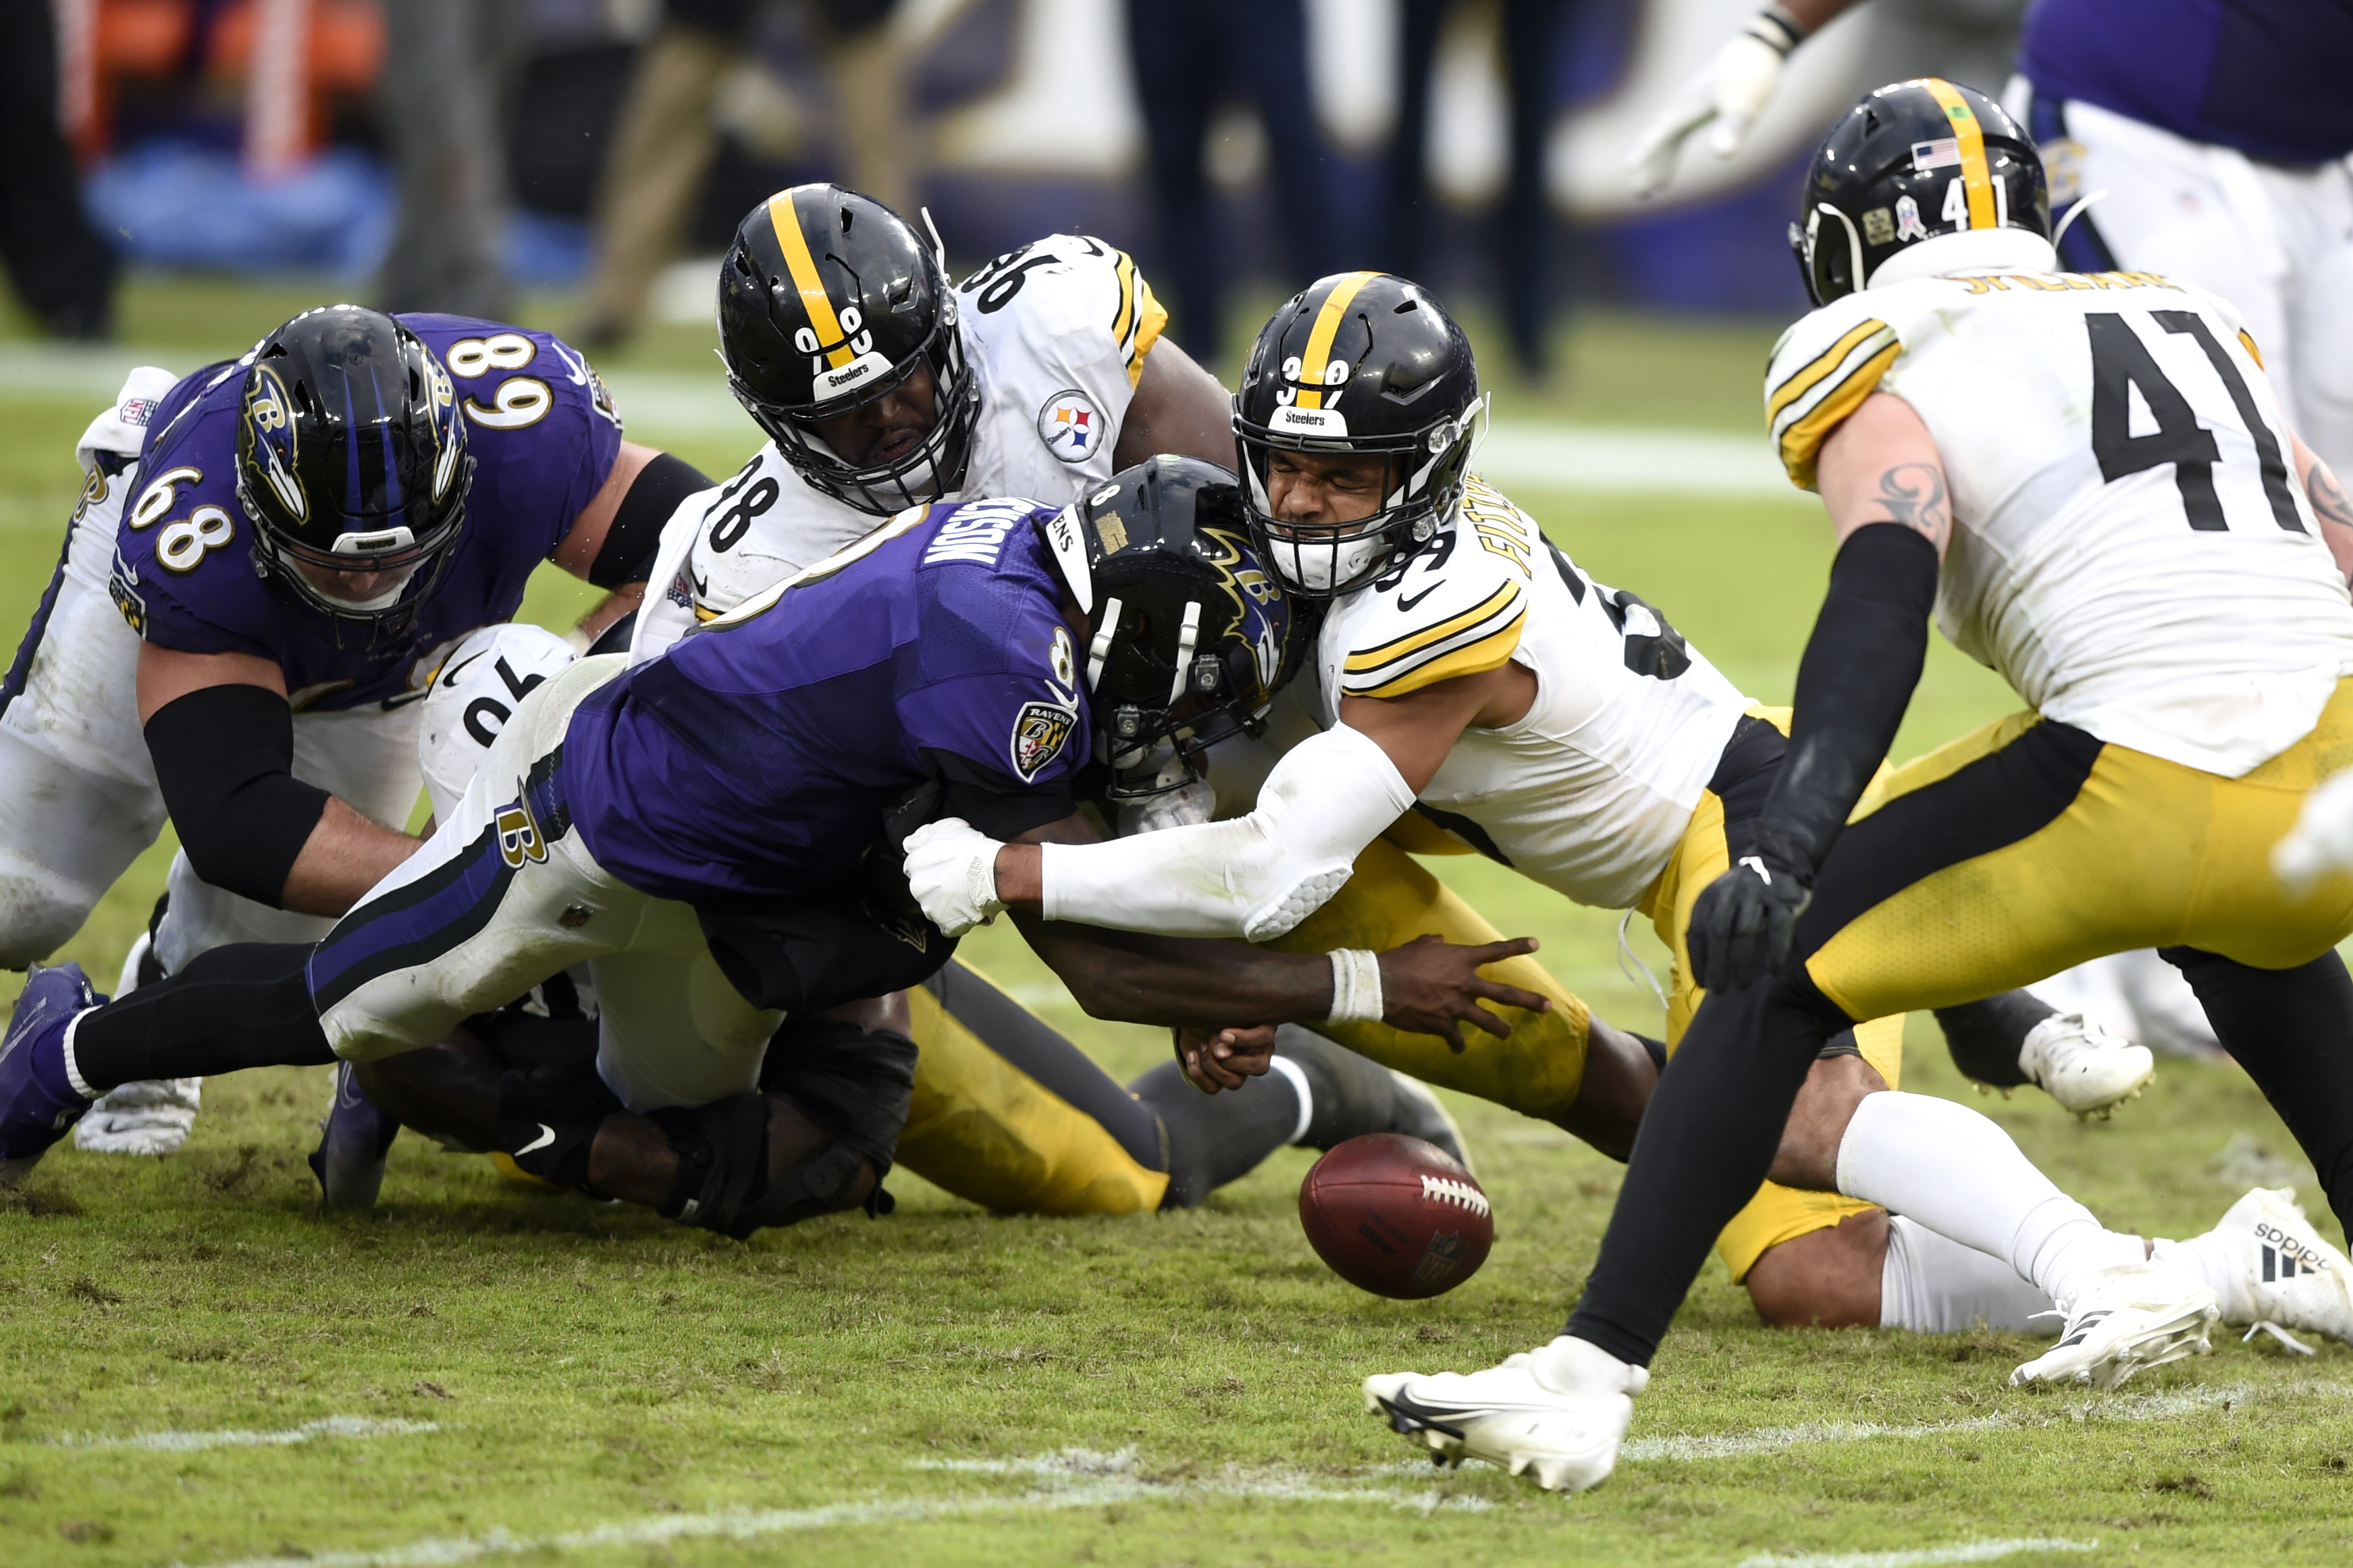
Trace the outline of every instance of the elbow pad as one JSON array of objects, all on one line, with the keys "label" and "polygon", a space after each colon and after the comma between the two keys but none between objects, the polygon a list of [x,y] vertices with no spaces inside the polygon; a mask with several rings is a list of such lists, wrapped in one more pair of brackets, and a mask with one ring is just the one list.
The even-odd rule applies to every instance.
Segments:
[{"label": "elbow pad", "polygon": [[261,687],[226,683],[189,692],[159,709],[143,728],[162,795],[193,868],[207,883],[261,903],[280,907],[288,875],[326,807],[329,793],[292,776],[292,714],[284,698]]},{"label": "elbow pad", "polygon": [[1270,940],[1288,932],[1345,885],[1361,851],[1412,804],[1414,795],[1385,751],[1364,734],[1343,725],[1304,741],[1276,763],[1250,815],[1234,821],[1176,827],[1108,844],[1041,846],[1041,911],[1046,918],[1168,935]]},{"label": "elbow pad", "polygon": [[586,579],[594,585],[607,589],[647,579],[659,547],[663,528],[681,502],[690,496],[713,488],[711,480],[689,464],[669,453],[659,453],[638,473],[624,494]]},{"label": "elbow pad", "polygon": [[1867,524],[1848,537],[1834,560],[1828,594],[1802,658],[1796,685],[1790,741],[1783,768],[1760,812],[1755,837],[1761,854],[1810,881],[1891,745],[1923,668],[1939,571],[1935,546],[1925,535],[1901,523]]}]

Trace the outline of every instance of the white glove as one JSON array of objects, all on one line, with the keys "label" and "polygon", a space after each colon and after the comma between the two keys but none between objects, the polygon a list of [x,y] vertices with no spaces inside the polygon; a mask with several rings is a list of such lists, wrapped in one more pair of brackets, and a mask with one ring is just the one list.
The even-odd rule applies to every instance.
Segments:
[{"label": "white glove", "polygon": [[[1671,179],[1683,142],[1704,126],[1715,123],[1706,145],[1720,159],[1735,153],[1777,88],[1786,55],[1797,41],[1796,35],[1768,11],[1751,23],[1750,27],[1726,43],[1703,69],[1687,81],[1636,142],[1628,160],[1629,177],[1637,196],[1646,198],[1664,188]],[[1788,38],[1788,47],[1778,47],[1767,36]]]},{"label": "white glove", "polygon": [[990,922],[1005,906],[997,897],[994,867],[1000,843],[977,831],[963,819],[948,816],[916,830],[906,840],[904,868],[912,890],[925,915],[948,937],[959,937],[976,926]]},{"label": "white glove", "polygon": [[1214,788],[1206,779],[1194,779],[1176,787],[1120,804],[1117,812],[1117,834],[1121,837],[1208,822],[1214,816],[1216,799]]},{"label": "white glove", "polygon": [[2334,774],[2306,795],[2297,824],[2273,847],[2272,867],[2290,893],[2304,897],[2325,874],[2353,872],[2353,769]]},{"label": "white glove", "polygon": [[163,1157],[176,1152],[185,1142],[200,1108],[202,1078],[126,1082],[100,1098],[75,1128],[75,1147],[86,1152]]}]

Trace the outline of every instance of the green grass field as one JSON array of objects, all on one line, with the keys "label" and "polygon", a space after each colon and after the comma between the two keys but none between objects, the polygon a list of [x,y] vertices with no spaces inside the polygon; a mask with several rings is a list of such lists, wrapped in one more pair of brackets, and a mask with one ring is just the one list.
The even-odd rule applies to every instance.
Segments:
[{"label": "green grass field", "polygon": [[[1373,1369],[1482,1365],[1552,1335],[1594,1255],[1619,1169],[1554,1130],[1478,1102],[1457,1102],[1499,1215],[1495,1253],[1476,1279],[1432,1303],[1389,1303],[1355,1292],[1314,1260],[1293,1217],[1307,1154],[1287,1152],[1195,1213],[1115,1220],[994,1218],[901,1173],[892,1219],[835,1218],[734,1244],[628,1210],[505,1185],[484,1163],[404,1137],[375,1214],[322,1217],[305,1167],[329,1075],[309,1068],[215,1080],[188,1149],[163,1163],[58,1152],[0,1215],[0,1564],[613,1563],[1653,1563],[2353,1562],[2353,1352],[2329,1343],[2310,1362],[2233,1343],[2105,1396],[2010,1392],[2003,1378],[2034,1342],[2013,1336],[1766,1331],[1714,1263],[1661,1353],[1625,1464],[1602,1490],[1564,1500],[1482,1468],[1434,1473],[1356,1406],[1356,1380]],[[1555,538],[1604,580],[1637,587],[1755,694],[1784,700],[1828,561],[1827,529],[1788,504],[1625,500],[1522,490]],[[2041,1097],[1977,1100],[1916,1019],[1905,1087],[1978,1103],[2112,1225],[2165,1236],[2202,1231],[2257,1173],[2306,1170],[2270,1110],[2234,1068],[2167,1063],[2150,1094],[2108,1124],[2079,1125]],[[1575,331],[1565,387],[1520,398],[1514,413],[1740,427],[1771,330],[1596,318]],[[0,400],[0,619],[20,626],[48,571],[79,482],[69,452],[90,400],[16,393]],[[1615,918],[1573,909],[1490,865],[1454,859],[1440,869],[1502,927],[1543,937],[1545,962],[1609,1017],[1649,1029],[1659,1008],[1613,962]],[[226,352],[304,300],[300,293],[147,281],[126,302],[132,340]],[[986,931],[965,951],[1125,1077],[1166,1048],[1155,1033],[1084,1019],[1008,931]],[[2006,710],[2000,683],[1939,646],[1897,752],[1909,755]],[[161,883],[164,847],[141,862],[65,952],[110,981]],[[638,363],[682,369],[709,363],[688,333],[637,350]],[[587,595],[562,579],[537,584],[529,612],[555,622]],[[718,441],[681,449],[713,472],[744,455]]]}]

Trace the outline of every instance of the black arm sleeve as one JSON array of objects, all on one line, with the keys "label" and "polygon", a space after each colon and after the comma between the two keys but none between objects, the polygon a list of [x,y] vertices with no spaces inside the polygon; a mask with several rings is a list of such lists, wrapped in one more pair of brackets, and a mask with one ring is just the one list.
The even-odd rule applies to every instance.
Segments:
[{"label": "black arm sleeve", "polygon": [[1892,743],[1924,666],[1939,563],[1932,541],[1906,524],[1869,523],[1848,537],[1834,560],[1829,591],[1802,658],[1797,681],[1789,745],[1783,768],[1759,815],[1754,836],[1760,853],[1810,880]]},{"label": "black arm sleeve", "polygon": [[658,551],[662,528],[685,497],[711,488],[712,481],[689,464],[669,453],[659,453],[639,471],[624,495],[587,578],[593,585],[608,589],[646,579]]},{"label": "black arm sleeve", "polygon": [[193,868],[207,883],[266,904],[279,907],[288,875],[327,806],[328,792],[292,777],[292,716],[285,698],[260,687],[225,683],[191,691],[159,709],[143,728],[161,791]]}]

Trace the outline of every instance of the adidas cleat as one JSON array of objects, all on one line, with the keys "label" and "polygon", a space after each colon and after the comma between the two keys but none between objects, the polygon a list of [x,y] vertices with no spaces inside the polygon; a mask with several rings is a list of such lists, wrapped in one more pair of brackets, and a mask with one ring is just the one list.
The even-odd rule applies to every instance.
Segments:
[{"label": "adidas cleat", "polygon": [[322,1142],[307,1160],[322,1185],[321,1207],[328,1210],[369,1209],[375,1205],[385,1173],[388,1152],[402,1125],[375,1106],[358,1085],[352,1062],[337,1063],[334,1093],[327,1119],[322,1124]]},{"label": "adidas cleat", "polygon": [[1532,1352],[1515,1354],[1495,1368],[1467,1374],[1376,1373],[1362,1384],[1367,1411],[1386,1417],[1392,1430],[1428,1450],[1439,1465],[1458,1465],[1468,1458],[1501,1466],[1513,1475],[1529,1474],[1543,1489],[1582,1491],[1598,1485],[1611,1474],[1631,1417],[1631,1398],[1648,1385],[1648,1369],[1627,1365],[1585,1342],[1564,1336]]},{"label": "adidas cleat", "polygon": [[1430,1087],[1402,1072],[1387,1069],[1395,1085],[1395,1098],[1389,1131],[1419,1138],[1443,1151],[1475,1174],[1467,1142],[1458,1122]]},{"label": "adidas cleat", "polygon": [[2079,1014],[2060,1014],[2045,1019],[2029,1033],[2020,1050],[2019,1066],[2028,1078],[2078,1118],[2107,1120],[2120,1102],[2139,1097],[2154,1076],[2154,1057],[2147,1047],[2125,1039]]},{"label": "adidas cleat", "polygon": [[2070,1299],[2060,1302],[2066,1326],[2058,1343],[2042,1356],[2015,1369],[2009,1382],[2015,1387],[2034,1384],[2087,1384],[2103,1390],[2113,1389],[2140,1371],[2188,1356],[2211,1352],[2207,1332],[2219,1316],[2215,1294],[2189,1271],[2161,1261],[2120,1266],[2095,1272]]},{"label": "adidas cleat", "polygon": [[[2214,1232],[2224,1238],[2239,1266],[2249,1321],[2306,1331],[2353,1344],[2353,1262],[2320,1237],[2294,1201],[2294,1188],[2253,1189],[2237,1201],[2218,1224]],[[2232,1310],[2229,1320],[2239,1322],[2239,1312]]]},{"label": "adidas cleat", "polygon": [[94,992],[78,963],[31,968],[0,1045],[0,1187],[16,1184],[89,1109],[92,1101],[76,1090],[66,1069],[64,1037],[78,1016],[107,1000]]}]

